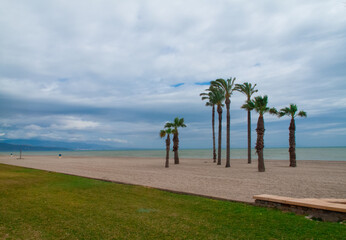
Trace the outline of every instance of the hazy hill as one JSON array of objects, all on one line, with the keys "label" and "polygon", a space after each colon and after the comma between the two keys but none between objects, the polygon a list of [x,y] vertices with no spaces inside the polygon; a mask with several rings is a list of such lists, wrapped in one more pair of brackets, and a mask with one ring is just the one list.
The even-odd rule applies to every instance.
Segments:
[{"label": "hazy hill", "polygon": [[54,150],[58,149],[59,150],[63,149],[72,150],[113,150],[117,148],[111,146],[94,144],[82,142],[69,142],[51,141],[47,140],[31,139],[7,139],[2,141],[4,143],[15,145],[22,145],[34,147],[40,147],[44,146],[44,148],[53,148]]},{"label": "hazy hill", "polygon": [[70,150],[72,149],[57,147],[45,147],[39,146],[21,145],[4,143],[0,143],[0,151],[21,151],[19,150],[26,151],[65,151]]}]

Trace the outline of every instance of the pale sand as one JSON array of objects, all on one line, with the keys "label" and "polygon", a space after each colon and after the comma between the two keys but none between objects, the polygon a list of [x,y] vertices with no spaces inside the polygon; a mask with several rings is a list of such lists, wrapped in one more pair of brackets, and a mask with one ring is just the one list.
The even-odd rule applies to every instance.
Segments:
[{"label": "pale sand", "polygon": [[158,158],[98,157],[64,157],[60,159],[56,156],[25,156],[22,160],[7,156],[0,156],[0,163],[8,164],[76,175],[113,181],[146,186],[175,191],[204,195],[238,201],[253,202],[253,195],[268,194],[291,197],[314,198],[346,198],[346,162],[316,161],[297,161],[298,168],[288,168],[288,161],[276,160],[265,160],[266,172],[260,174],[257,170],[257,159],[251,164],[247,164],[247,160],[231,160],[231,168],[224,168],[224,160],[222,166],[215,165],[211,160],[201,159],[180,159],[181,164],[175,165],[171,163],[169,168],[164,168],[164,159]]}]

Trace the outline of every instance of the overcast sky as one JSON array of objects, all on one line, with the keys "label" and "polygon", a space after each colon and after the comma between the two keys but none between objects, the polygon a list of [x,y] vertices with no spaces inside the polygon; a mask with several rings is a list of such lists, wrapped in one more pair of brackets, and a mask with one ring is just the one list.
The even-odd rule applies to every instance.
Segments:
[{"label": "overcast sky", "polygon": [[[236,83],[250,82],[256,83],[259,91],[257,95],[268,95],[270,107],[282,108],[296,102],[299,109],[307,111],[308,117],[296,120],[297,132],[297,147],[320,146],[346,146],[346,0],[234,1],[219,1],[187,0],[183,1],[137,0],[65,0],[0,0],[0,137],[2,141],[18,139],[72,142],[83,142],[121,148],[164,148],[164,141],[158,136],[166,121],[172,121],[176,116],[184,117],[188,127],[180,131],[182,148],[211,148],[211,108],[205,107],[199,96],[208,86],[204,84],[214,79],[236,77]],[[240,108],[246,97],[235,92],[231,99],[231,148],[247,147],[246,112]],[[289,117],[278,119],[268,115],[265,119],[265,147],[288,147]],[[258,114],[252,113],[252,143],[256,141],[255,131]]]}]

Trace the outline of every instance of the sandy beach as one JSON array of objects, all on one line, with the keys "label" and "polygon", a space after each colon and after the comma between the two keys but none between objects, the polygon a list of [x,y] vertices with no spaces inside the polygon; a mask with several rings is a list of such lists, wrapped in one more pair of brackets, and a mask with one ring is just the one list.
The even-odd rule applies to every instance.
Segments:
[{"label": "sandy beach", "polygon": [[7,156],[0,156],[0,163],[45,170],[70,174],[124,183],[140,185],[150,187],[209,196],[231,200],[249,202],[254,202],[253,195],[262,194],[270,194],[291,197],[314,198],[346,198],[346,162],[326,161],[297,161],[298,168],[288,168],[288,161],[278,160],[265,160],[266,172],[260,174],[257,170],[257,159],[250,165],[243,159],[231,160],[231,168],[225,168],[223,163],[220,167],[206,159],[180,159],[181,164],[175,165],[171,163],[170,168],[164,168],[164,158],[99,157],[64,157],[60,159],[56,156],[24,156],[22,160]]}]

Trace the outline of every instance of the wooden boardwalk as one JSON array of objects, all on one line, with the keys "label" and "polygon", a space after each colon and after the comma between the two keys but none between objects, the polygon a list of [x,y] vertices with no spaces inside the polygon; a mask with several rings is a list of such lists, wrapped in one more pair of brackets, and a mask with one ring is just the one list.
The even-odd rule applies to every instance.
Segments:
[{"label": "wooden boardwalk", "polygon": [[295,212],[299,214],[309,214],[313,217],[320,218],[327,221],[342,221],[346,220],[346,199],[334,199],[320,198],[322,199],[314,198],[295,198],[280,196],[266,194],[262,194],[253,196],[253,197],[258,205],[278,208],[283,210],[287,210]]}]

